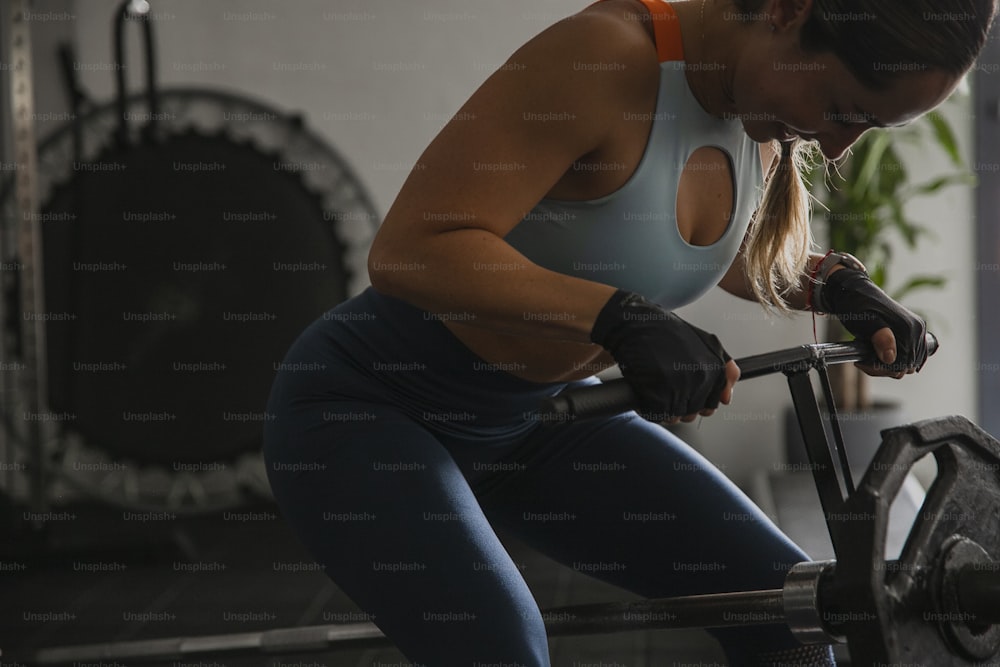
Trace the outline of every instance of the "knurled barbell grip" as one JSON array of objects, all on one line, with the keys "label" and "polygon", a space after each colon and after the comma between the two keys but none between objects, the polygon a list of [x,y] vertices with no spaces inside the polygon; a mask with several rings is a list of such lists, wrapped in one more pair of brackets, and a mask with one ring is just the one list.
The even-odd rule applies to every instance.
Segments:
[{"label": "knurled barbell grip", "polygon": [[626,380],[612,380],[598,385],[567,391],[544,400],[539,411],[539,419],[548,424],[560,423],[579,418],[589,418],[615,414],[632,409],[638,402],[638,398]]},{"label": "knurled barbell grip", "polygon": [[[636,395],[625,379],[615,379],[596,385],[569,390],[543,400],[538,415],[539,420],[546,423],[559,423],[573,420],[608,416],[634,409],[638,402]],[[735,360],[741,371],[741,381],[779,372],[789,372],[808,369],[822,363],[826,365],[870,360],[872,353],[871,345],[863,342],[854,341],[843,343],[821,343],[801,346],[764,354],[750,356]],[[929,355],[938,350],[938,342],[935,336],[928,332],[926,342]]]}]

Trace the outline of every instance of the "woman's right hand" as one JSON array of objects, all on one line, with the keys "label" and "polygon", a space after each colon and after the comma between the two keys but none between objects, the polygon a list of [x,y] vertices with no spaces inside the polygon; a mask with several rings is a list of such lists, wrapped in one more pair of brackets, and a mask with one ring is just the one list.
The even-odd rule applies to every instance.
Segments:
[{"label": "woman's right hand", "polygon": [[591,340],[607,349],[618,363],[622,373],[639,398],[638,412],[649,421],[671,423],[694,420],[698,415],[710,416],[720,403],[727,404],[731,401],[734,383],[739,379],[740,370],[716,337],[694,326],[637,294],[619,289],[598,315],[591,333]]}]

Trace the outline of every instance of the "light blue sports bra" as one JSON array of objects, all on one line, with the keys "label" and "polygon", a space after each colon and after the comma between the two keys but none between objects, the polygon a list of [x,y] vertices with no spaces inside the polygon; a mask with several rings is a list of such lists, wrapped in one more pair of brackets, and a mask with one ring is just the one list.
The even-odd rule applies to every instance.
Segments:
[{"label": "light blue sports bra", "polygon": [[[639,293],[671,310],[694,301],[717,285],[737,255],[752,216],[759,203],[763,180],[758,144],[746,135],[738,119],[718,119],[703,111],[686,82],[679,22],[670,4],[661,0],[643,0],[652,15],[660,61],[660,82],[649,140],[638,167],[625,185],[605,197],[583,201],[542,199],[504,239],[531,261],[545,268]],[[683,169],[692,153],[702,147],[716,147],[729,157],[733,174],[733,216],[722,237],[710,246],[691,246],[681,237],[676,220],[676,196]]]}]

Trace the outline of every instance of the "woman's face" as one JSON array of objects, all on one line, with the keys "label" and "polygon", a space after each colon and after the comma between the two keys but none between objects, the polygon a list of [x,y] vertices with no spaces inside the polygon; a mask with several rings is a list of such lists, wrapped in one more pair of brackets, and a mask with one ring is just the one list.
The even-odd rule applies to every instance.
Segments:
[{"label": "woman's face", "polygon": [[[742,60],[734,75],[733,94],[739,115],[749,136],[759,142],[774,140],[787,141],[797,136],[818,142],[824,155],[830,159],[838,159],[867,130],[873,127],[902,125],[934,108],[947,98],[959,83],[960,77],[938,70],[908,71],[895,77],[889,86],[881,90],[869,89],[856,79],[833,53],[804,53],[798,46],[797,39],[779,35],[755,56]],[[887,69],[894,68],[893,64],[885,63]]]}]

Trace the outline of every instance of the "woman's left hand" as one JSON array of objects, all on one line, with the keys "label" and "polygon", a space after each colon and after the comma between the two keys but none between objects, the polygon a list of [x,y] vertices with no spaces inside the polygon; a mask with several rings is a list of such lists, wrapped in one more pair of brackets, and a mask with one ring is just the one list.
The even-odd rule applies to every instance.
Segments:
[{"label": "woman's left hand", "polygon": [[880,362],[873,365],[857,364],[868,375],[901,378],[907,374],[920,371],[928,355],[926,343],[927,326],[924,320],[892,299],[874,283],[865,272],[849,268],[841,268],[830,272],[822,289],[822,300],[825,311],[836,316],[848,331],[855,335],[858,339],[870,341]]}]

